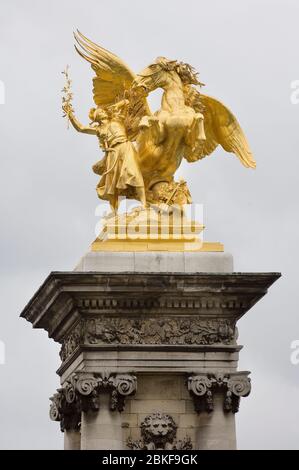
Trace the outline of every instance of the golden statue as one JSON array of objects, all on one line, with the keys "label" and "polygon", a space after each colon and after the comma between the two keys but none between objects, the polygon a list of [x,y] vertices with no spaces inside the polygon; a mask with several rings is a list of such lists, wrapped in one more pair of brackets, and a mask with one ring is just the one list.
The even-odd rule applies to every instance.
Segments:
[{"label": "golden statue", "polygon": [[89,115],[92,122],[89,126],[84,126],[75,118],[72,107],[66,104],[63,107],[70,121],[76,130],[83,133],[95,135],[98,137],[100,147],[105,153],[105,157],[93,166],[93,172],[102,176],[97,186],[97,191],[99,198],[109,201],[112,209],[116,212],[118,208],[118,204],[120,196],[136,199],[142,202],[143,207],[146,207],[146,202],[143,178],[139,166],[137,152],[134,145],[128,138],[125,125],[126,116],[129,104],[129,100],[121,100],[115,104],[105,108],[91,108]]},{"label": "golden statue", "polygon": [[[90,63],[96,75],[93,79],[93,97],[97,108],[92,108],[89,115],[91,122],[89,126],[82,126],[75,117],[72,105],[72,94],[70,90],[70,81],[66,70],[67,83],[64,89],[63,109],[69,120],[77,131],[95,135],[99,138],[100,147],[105,153],[104,158],[93,166],[93,170],[102,177],[97,187],[98,197],[109,201],[114,212],[117,212],[119,196],[140,200],[145,211],[149,204],[157,208],[176,205],[180,206],[191,203],[191,197],[185,181],[174,182],[174,176],[184,157],[189,162],[194,162],[211,154],[219,144],[228,152],[234,153],[245,167],[255,168],[256,165],[245,136],[237,120],[228,108],[217,100],[201,93],[197,88],[203,85],[198,79],[198,75],[190,64],[160,57],[136,76],[122,60],[112,53],[96,44],[77,31],[74,35],[76,42],[75,47],[80,56]],[[160,109],[153,114],[150,110],[146,97],[158,87],[164,90]]]}]

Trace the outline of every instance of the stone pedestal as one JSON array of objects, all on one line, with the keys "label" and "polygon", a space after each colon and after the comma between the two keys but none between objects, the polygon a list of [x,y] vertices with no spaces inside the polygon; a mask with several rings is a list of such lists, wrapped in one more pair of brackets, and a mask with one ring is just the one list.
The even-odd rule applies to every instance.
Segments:
[{"label": "stone pedestal", "polygon": [[91,252],[84,257],[73,272],[52,272],[24,310],[22,316],[32,323],[34,327],[46,329],[50,337],[61,344],[61,366],[58,371],[62,385],[51,399],[51,418],[58,421],[65,433],[65,449],[191,449],[234,449],[236,445],[234,414],[238,411],[241,397],[246,397],[250,392],[249,372],[237,371],[238,357],[241,347],[237,343],[237,321],[266,293],[269,286],[280,276],[276,273],[233,273],[232,257],[224,253],[160,253],[111,253]]}]

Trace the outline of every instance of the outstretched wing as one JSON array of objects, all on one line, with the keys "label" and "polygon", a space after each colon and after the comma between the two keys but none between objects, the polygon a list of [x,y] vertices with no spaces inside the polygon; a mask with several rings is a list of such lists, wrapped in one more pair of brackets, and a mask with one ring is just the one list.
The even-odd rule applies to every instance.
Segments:
[{"label": "outstretched wing", "polygon": [[206,140],[201,143],[192,153],[187,160],[194,161],[203,158],[213,152],[219,144],[228,152],[234,153],[245,167],[255,168],[256,164],[244,133],[236,118],[230,110],[223,104],[219,101],[206,95],[201,94],[194,88],[189,88],[186,103],[192,106],[196,111],[201,112],[204,116],[204,127],[206,136]]},{"label": "outstretched wing", "polygon": [[79,55],[89,62],[96,75],[93,79],[93,98],[96,105],[101,107],[110,106],[126,96],[126,92],[130,94],[130,109],[129,107],[131,128],[129,130],[130,133],[135,133],[140,120],[143,115],[151,114],[147,102],[145,98],[141,98],[131,94],[129,91],[135,75],[125,63],[118,57],[109,51],[99,46],[90,40],[78,31],[74,35],[77,44],[75,48]]},{"label": "outstretched wing", "polygon": [[114,54],[92,42],[81,33],[79,31],[73,34],[78,45],[74,46],[79,55],[89,62],[96,75],[93,79],[93,96],[96,106],[105,106],[114,104],[118,96],[123,96],[125,90],[129,89],[135,76],[134,74],[124,62]]}]

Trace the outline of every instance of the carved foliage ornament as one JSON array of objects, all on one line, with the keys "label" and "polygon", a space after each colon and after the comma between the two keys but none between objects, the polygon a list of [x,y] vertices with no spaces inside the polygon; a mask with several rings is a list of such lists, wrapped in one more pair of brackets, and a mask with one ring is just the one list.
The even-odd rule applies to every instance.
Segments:
[{"label": "carved foliage ornament", "polygon": [[50,398],[51,402],[50,411],[50,418],[55,421],[60,421],[62,432],[66,429],[79,429],[81,418],[81,412],[94,411],[98,411],[100,407],[100,394],[105,392],[110,394],[110,408],[112,411],[117,410],[120,412],[124,410],[125,404],[125,398],[132,395],[136,392],[137,384],[137,380],[135,376],[130,374],[118,374],[107,376],[83,373],[77,373],[72,375],[70,379],[63,388],[59,389],[55,395]]},{"label": "carved foliage ornament", "polygon": [[90,319],[76,326],[72,333],[64,339],[60,355],[62,360],[65,361],[81,343],[89,345],[120,344],[145,344],[178,345],[194,345],[233,344],[235,341],[235,328],[233,324],[227,320],[200,320],[188,317],[147,319],[131,318],[114,318],[101,317],[94,319]]},{"label": "carved foliage ornament", "polygon": [[224,411],[231,411],[235,413],[239,411],[240,398],[248,396],[251,390],[251,382],[247,372],[241,373],[237,373],[233,374],[218,373],[214,374],[210,373],[204,374],[197,374],[188,378],[188,389],[194,401],[195,411],[199,413],[203,411],[211,412],[214,408],[214,394],[218,389],[225,392],[223,405]]},{"label": "carved foliage ornament", "polygon": [[60,357],[63,363],[68,357],[70,357],[72,354],[81,343],[83,339],[84,325],[84,324],[81,320],[75,327],[69,335],[64,338],[60,352]]},{"label": "carved foliage ornament", "polygon": [[234,328],[228,320],[212,320],[204,321],[188,317],[172,318],[153,318],[149,319],[127,318],[123,319],[119,318],[110,318],[102,317],[87,321],[86,326],[85,341],[90,344],[160,344],[183,345],[190,345],[194,344],[201,345],[220,343],[228,344],[234,340]]},{"label": "carved foliage ornament", "polygon": [[130,449],[137,450],[169,450],[173,449],[182,450],[188,450],[192,449],[192,445],[190,437],[186,437],[185,439],[178,441],[176,440],[177,426],[174,420],[170,415],[156,412],[145,417],[145,418],[141,424],[141,440],[135,441],[129,438],[127,444]]}]

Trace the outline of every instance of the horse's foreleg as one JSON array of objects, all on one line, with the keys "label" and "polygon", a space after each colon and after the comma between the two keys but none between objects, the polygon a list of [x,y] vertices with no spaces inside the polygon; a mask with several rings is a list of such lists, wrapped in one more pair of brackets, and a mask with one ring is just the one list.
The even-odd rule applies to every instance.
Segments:
[{"label": "horse's foreleg", "polygon": [[204,128],[204,118],[202,114],[200,113],[196,113],[193,120],[191,125],[187,131],[185,137],[185,142],[188,147],[192,148],[200,143],[200,141],[205,140],[206,138]]},{"label": "horse's foreleg", "polygon": [[153,144],[158,145],[164,140],[165,136],[165,131],[164,126],[157,117],[153,116],[144,116],[141,120],[139,124],[139,128],[145,137],[152,141]]}]

